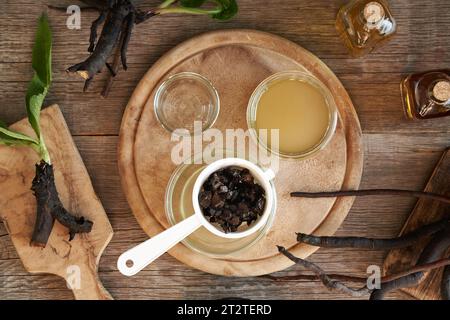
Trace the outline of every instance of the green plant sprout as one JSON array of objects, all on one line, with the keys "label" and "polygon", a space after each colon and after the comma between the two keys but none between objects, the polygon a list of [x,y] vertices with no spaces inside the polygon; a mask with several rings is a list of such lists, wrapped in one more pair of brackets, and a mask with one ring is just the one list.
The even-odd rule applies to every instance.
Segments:
[{"label": "green plant sprout", "polygon": [[0,121],[0,144],[4,144],[10,146],[29,146],[38,153],[42,160],[51,165],[50,157],[43,137],[40,128],[40,113],[43,102],[46,96],[52,81],[51,62],[52,34],[46,16],[42,15],[39,20],[35,44],[33,48],[32,61],[32,66],[35,73],[28,87],[26,95],[26,108],[29,122],[36,135],[36,139],[21,133],[8,129],[6,125]]},{"label": "green plant sprout", "polygon": [[0,122],[0,144],[13,147],[18,146],[30,147],[39,155],[40,161],[36,166],[36,174],[31,187],[37,201],[37,214],[35,226],[31,240],[31,244],[36,246],[45,247],[56,219],[70,230],[70,241],[76,233],[91,232],[93,223],[81,217],[77,217],[69,213],[63,206],[59,198],[55,183],[52,162],[40,126],[40,114],[42,106],[52,81],[52,61],[51,57],[52,47],[52,35],[47,16],[43,14],[39,19],[32,56],[32,67],[34,71],[34,75],[28,87],[26,95],[26,108],[29,122],[35,133],[35,137],[31,137],[22,133],[9,129],[4,122]]}]

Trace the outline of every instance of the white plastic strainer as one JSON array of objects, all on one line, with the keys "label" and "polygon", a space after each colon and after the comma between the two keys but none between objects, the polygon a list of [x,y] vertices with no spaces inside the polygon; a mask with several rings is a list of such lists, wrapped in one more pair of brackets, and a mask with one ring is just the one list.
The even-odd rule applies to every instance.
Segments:
[{"label": "white plastic strainer", "polygon": [[[193,190],[192,198],[194,209],[194,214],[188,218],[163,232],[125,252],[118,259],[117,266],[120,272],[127,276],[132,276],[136,274],[171,248],[185,238],[202,226],[212,233],[220,237],[233,239],[246,237],[254,233],[263,227],[269,218],[274,199],[271,187],[270,182],[275,176],[272,170],[263,171],[261,168],[249,161],[237,158],[226,158],[214,162],[207,166],[200,174],[197,178]],[[235,232],[226,233],[209,222],[203,214],[199,204],[198,198],[201,187],[211,174],[223,168],[234,166],[248,169],[255,179],[258,184],[264,189],[266,197],[266,202],[264,211],[254,223],[244,230]]]}]

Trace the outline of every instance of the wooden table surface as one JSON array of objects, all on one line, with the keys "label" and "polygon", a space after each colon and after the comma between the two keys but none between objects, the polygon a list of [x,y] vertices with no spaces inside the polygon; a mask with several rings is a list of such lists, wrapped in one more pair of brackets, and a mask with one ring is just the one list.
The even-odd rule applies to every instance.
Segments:
[{"label": "wooden table surface", "polygon": [[[318,281],[306,282],[277,283],[256,278],[229,278],[211,275],[187,267],[166,254],[134,278],[125,278],[116,270],[116,261],[120,253],[147,238],[131,213],[121,189],[117,167],[116,152],[120,122],[128,99],[137,83],[150,66],[163,54],[178,43],[208,30],[235,28],[251,28],[274,33],[296,42],[322,59],[339,77],[351,96],[360,119],[364,137],[365,162],[361,188],[406,188],[422,190],[443,150],[450,145],[450,118],[413,122],[404,119],[398,85],[404,74],[450,66],[450,34],[448,30],[450,15],[450,0],[390,0],[391,6],[398,23],[398,33],[388,45],[362,59],[351,59],[336,33],[334,23],[338,8],[347,1],[317,0],[313,1],[299,0],[267,1],[259,0],[239,0],[240,14],[231,21],[222,23],[198,16],[174,16],[156,17],[135,29],[129,48],[129,70],[118,75],[109,98],[104,100],[99,95],[104,83],[106,72],[97,77],[88,93],[82,94],[83,81],[65,74],[65,68],[86,58],[90,23],[98,15],[91,11],[82,11],[82,30],[68,30],[65,24],[67,15],[63,12],[48,10],[54,33],[53,65],[54,71],[54,82],[46,104],[59,103],[92,179],[94,187],[108,214],[116,234],[100,261],[100,276],[105,286],[116,299],[178,299],[238,297],[257,299],[344,299],[348,296],[326,290]],[[32,76],[31,53],[37,16],[46,8],[45,1],[21,0],[0,0],[0,119],[12,123],[25,117],[24,98],[27,85]],[[0,222],[0,299],[73,299],[72,293],[58,277],[46,275],[30,275],[24,270],[4,227]],[[378,237],[396,236],[414,205],[415,199],[376,197],[357,200],[337,235],[364,235]],[[364,275],[368,265],[381,265],[386,253],[360,250],[321,249],[309,259],[318,263],[328,272]],[[296,274],[303,271],[298,267],[293,267],[277,275]],[[405,294],[399,292],[390,294],[390,298],[409,299]],[[159,1],[145,1],[146,8]]]}]

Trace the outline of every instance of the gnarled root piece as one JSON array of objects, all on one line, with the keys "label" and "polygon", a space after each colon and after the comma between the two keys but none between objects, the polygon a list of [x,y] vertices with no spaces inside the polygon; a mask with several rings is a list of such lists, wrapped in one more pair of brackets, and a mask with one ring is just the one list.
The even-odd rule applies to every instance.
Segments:
[{"label": "gnarled root piece", "polygon": [[361,237],[337,237],[317,236],[300,233],[297,234],[297,241],[303,243],[319,247],[338,248],[360,248],[376,250],[388,250],[407,247],[416,243],[420,240],[428,236],[435,234],[450,225],[450,219],[447,218],[419,228],[413,231],[399,237],[390,239],[377,239]]},{"label": "gnarled root piece", "polygon": [[[381,283],[386,283],[409,275],[415,273],[432,270],[448,266],[450,266],[450,258],[444,258],[430,263],[421,265],[417,265],[413,267],[399,272],[394,274],[390,274],[382,277],[381,279]],[[268,275],[264,275],[259,277],[279,282],[288,281],[295,281],[304,280],[308,281],[317,280],[317,275],[302,274],[297,275],[279,276]],[[352,276],[341,274],[328,274],[328,277],[335,280],[340,281],[356,283],[367,283],[367,277],[356,276]]]},{"label": "gnarled root piece", "polygon": [[97,30],[99,25],[104,22],[105,19],[107,15],[107,13],[106,11],[102,11],[97,19],[92,22],[91,29],[90,38],[89,40],[90,44],[88,50],[88,52],[92,53],[94,51],[95,47],[95,43],[97,39]]},{"label": "gnarled root piece", "polygon": [[54,218],[52,212],[59,203],[59,199],[54,199],[57,194],[56,187],[49,176],[53,177],[53,171],[51,167],[46,167],[42,161],[41,163],[36,165],[36,174],[33,180],[31,189],[34,193],[37,203],[37,214],[31,241],[31,245],[36,246],[45,247],[53,227],[54,223]]},{"label": "gnarled root piece", "polygon": [[450,266],[446,266],[446,267],[444,270],[441,286],[441,291],[442,299],[445,300],[450,300]]},{"label": "gnarled root piece", "polygon": [[290,197],[309,198],[318,198],[351,197],[380,196],[390,195],[393,196],[404,196],[420,198],[434,200],[450,204],[450,197],[434,193],[422,191],[417,191],[397,189],[362,189],[358,190],[345,190],[325,192],[292,192]]},{"label": "gnarled root piece", "polygon": [[355,296],[360,296],[370,293],[373,300],[383,299],[388,292],[402,288],[413,287],[418,285],[423,279],[427,271],[445,267],[441,288],[442,296],[445,299],[449,299],[450,285],[450,257],[445,257],[447,251],[450,246],[450,223],[448,218],[447,218],[422,227],[401,237],[392,239],[376,239],[352,237],[319,237],[302,234],[298,234],[298,241],[312,245],[325,247],[344,248],[388,249],[399,248],[412,245],[425,237],[433,236],[428,244],[422,252],[417,264],[409,269],[397,273],[384,276],[380,279],[382,284],[380,289],[370,290],[366,287],[354,288],[348,286],[341,281],[345,281],[359,283],[365,283],[367,280],[363,277],[355,277],[338,274],[327,274],[318,266],[311,262],[296,257],[282,247],[278,246],[279,252],[297,264],[314,273],[314,276],[308,275],[287,276],[283,277],[266,276],[266,278],[277,281],[308,280],[319,279],[327,288]]},{"label": "gnarled root piece", "polygon": [[[313,275],[305,274],[290,276],[284,276],[278,277],[270,275],[260,277],[276,281],[319,280],[329,289],[338,291],[358,297],[374,292],[367,287],[367,277],[358,277],[341,274],[328,274],[317,265],[309,261],[297,257],[287,251],[284,247],[278,246],[279,251],[293,262],[314,273]],[[436,260],[430,263],[418,265],[403,271],[385,276],[380,279],[385,292],[396,289],[415,286],[419,283],[423,276],[424,272],[448,266],[450,266],[450,258],[444,258],[446,259]],[[364,284],[364,287],[355,288],[348,286],[343,282],[350,282]],[[443,297],[445,297],[444,285],[448,286],[448,282],[443,282]]]},{"label": "gnarled root piece", "polygon": [[352,288],[344,284],[344,283],[331,278],[330,276],[325,273],[325,271],[315,264],[306,260],[299,258],[293,255],[282,246],[277,246],[280,253],[281,253],[295,263],[303,267],[308,270],[312,271],[323,284],[326,287],[331,290],[336,290],[350,295],[356,297],[360,297],[369,294],[370,290],[366,286],[359,288]]},{"label": "gnarled root piece", "polygon": [[[121,3],[116,5],[109,10],[103,29],[98,41],[94,49],[95,35],[94,30],[96,30],[97,24],[95,21],[92,27],[90,45],[89,49],[93,49],[92,54],[84,61],[68,68],[66,71],[76,73],[86,80],[92,79],[95,75],[103,69],[117,44],[124,24],[125,19],[134,9],[133,5],[128,1],[121,1]],[[96,21],[100,19],[106,13],[102,13]]]},{"label": "gnarled root piece", "polygon": [[92,229],[93,223],[81,217],[77,217],[69,213],[63,206],[61,202],[56,188],[53,169],[52,165],[42,161],[36,165],[36,174],[32,184],[32,189],[37,201],[37,214],[36,221],[32,237],[31,244],[35,246],[45,247],[51,232],[55,219],[69,229],[69,240],[73,239],[76,233],[89,233]]},{"label": "gnarled root piece", "polygon": [[[435,235],[426,246],[422,252],[417,263],[418,264],[424,264],[433,262],[443,257],[450,246],[450,227],[447,227]],[[417,286],[423,279],[426,273],[422,272],[418,272],[382,284],[381,288],[373,291],[370,298],[372,300],[382,300],[388,292],[398,289]]]},{"label": "gnarled root piece", "polygon": [[[114,1],[108,1],[108,8],[100,8],[102,11],[99,17],[93,22],[91,27],[90,44],[88,50],[92,54],[84,61],[68,68],[67,72],[76,73],[83,78],[86,82],[84,89],[86,91],[90,82],[96,74],[100,72],[107,65],[112,77],[116,75],[116,66],[109,67],[108,62],[109,57],[114,54],[114,49],[119,45],[122,63],[125,71],[127,68],[126,54],[134,24],[144,21],[155,14],[149,13],[144,14],[136,9],[130,0],[116,0]],[[97,33],[97,29],[104,20],[105,22],[102,31],[97,43],[96,44]]]}]

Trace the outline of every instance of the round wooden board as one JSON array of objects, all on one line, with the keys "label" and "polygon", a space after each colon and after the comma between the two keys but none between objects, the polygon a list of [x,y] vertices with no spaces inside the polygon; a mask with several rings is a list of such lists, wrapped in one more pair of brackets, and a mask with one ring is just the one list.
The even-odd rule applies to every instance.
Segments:
[{"label": "round wooden board", "polygon": [[170,159],[170,153],[174,143],[170,141],[170,134],[157,123],[153,111],[153,94],[158,85],[172,74],[183,71],[197,72],[207,77],[217,87],[221,100],[221,112],[215,127],[223,130],[227,128],[246,128],[245,115],[248,99],[258,83],[273,73],[288,70],[307,70],[326,84],[335,98],[340,114],[340,120],[334,137],[328,146],[313,158],[303,161],[280,161],[280,169],[275,182],[279,201],[276,220],[268,235],[251,248],[238,254],[220,259],[213,259],[194,252],[181,244],[173,248],[169,253],[180,261],[197,269],[216,274],[238,276],[253,276],[275,272],[290,266],[291,262],[277,252],[276,245],[283,245],[300,257],[306,257],[318,249],[296,243],[295,232],[301,232],[328,235],[333,234],[345,218],[353,202],[352,198],[340,199],[290,199],[289,192],[297,190],[318,191],[358,188],[362,172],[363,156],[360,125],[351,101],[345,89],[330,69],[314,55],[288,40],[263,32],[248,30],[228,30],[208,33],[188,40],[167,53],[146,73],[133,94],[126,108],[120,133],[118,161],[123,188],[131,208],[139,223],[149,236],[154,236],[168,227],[164,209],[164,195],[169,178],[176,166]]}]

